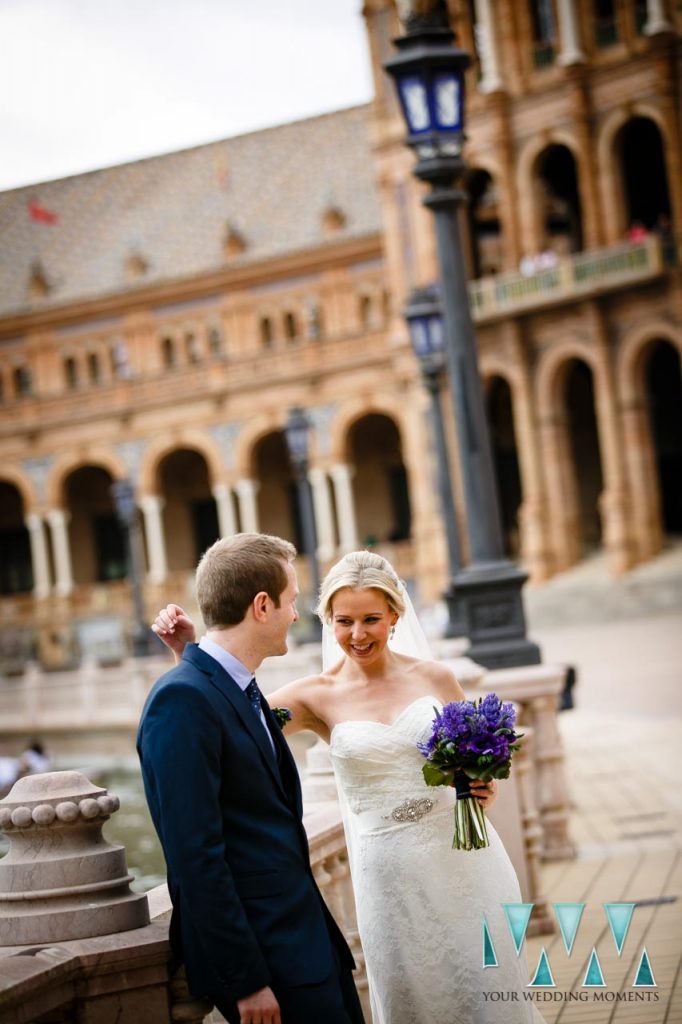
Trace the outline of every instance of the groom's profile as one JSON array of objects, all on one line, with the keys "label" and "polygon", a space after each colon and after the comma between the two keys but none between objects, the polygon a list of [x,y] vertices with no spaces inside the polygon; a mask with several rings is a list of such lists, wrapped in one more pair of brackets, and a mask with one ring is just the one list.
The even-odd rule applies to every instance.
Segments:
[{"label": "groom's profile", "polygon": [[294,567],[295,547],[280,538],[258,534],[241,534],[218,541],[204,553],[196,572],[197,601],[208,633],[198,644],[188,644],[179,664],[157,681],[143,709],[137,743],[147,799],[164,854],[173,909],[169,936],[176,961],[184,963],[191,993],[209,998],[231,1024],[359,1024],[364,1020],[351,974],[354,964],[349,948],[326,907],[313,878],[302,817],[301,791],[295,763],[267,702],[260,695],[253,675],[265,657],[287,653],[287,630],[296,620],[297,581]]}]

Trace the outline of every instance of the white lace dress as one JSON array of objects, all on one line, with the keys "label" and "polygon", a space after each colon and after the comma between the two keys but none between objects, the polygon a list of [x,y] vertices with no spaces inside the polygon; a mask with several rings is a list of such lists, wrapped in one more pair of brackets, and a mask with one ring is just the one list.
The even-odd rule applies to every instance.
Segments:
[{"label": "white lace dress", "polygon": [[[330,749],[344,816],[360,934],[366,962],[374,1024],[537,1024],[543,1020],[535,1007],[524,999],[523,991],[529,980],[525,955],[517,957],[500,904],[522,901],[515,871],[495,830],[488,822],[489,848],[476,851],[452,850],[454,792],[448,789],[427,787],[422,778],[423,758],[415,745],[429,736],[437,699],[425,696],[409,704],[390,727],[376,722],[350,721],[337,725],[331,734]],[[382,817],[408,798],[436,800],[435,806],[416,821],[398,823]],[[482,918],[484,912],[492,935],[499,967],[482,969]]]}]

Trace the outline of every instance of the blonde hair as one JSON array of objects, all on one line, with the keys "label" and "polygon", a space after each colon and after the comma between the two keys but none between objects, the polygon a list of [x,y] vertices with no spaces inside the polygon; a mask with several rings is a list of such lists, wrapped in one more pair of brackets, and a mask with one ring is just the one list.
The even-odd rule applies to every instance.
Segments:
[{"label": "blonde hair", "polygon": [[250,604],[258,593],[266,592],[277,608],[288,581],[285,566],[296,557],[294,544],[275,536],[253,533],[241,533],[217,541],[206,550],[198,565],[195,576],[196,596],[206,628],[234,626],[242,621]]},{"label": "blonde hair", "polygon": [[317,610],[317,614],[323,622],[331,622],[333,596],[342,589],[378,589],[385,595],[390,609],[401,616],[405,610],[405,604],[401,592],[401,583],[391,564],[383,557],[370,551],[362,550],[349,553],[331,568],[322,583]]}]

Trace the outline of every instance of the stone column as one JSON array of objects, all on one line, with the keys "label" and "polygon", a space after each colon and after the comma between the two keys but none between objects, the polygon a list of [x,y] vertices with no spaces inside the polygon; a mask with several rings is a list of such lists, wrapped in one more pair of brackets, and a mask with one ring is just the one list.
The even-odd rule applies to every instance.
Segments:
[{"label": "stone column", "polygon": [[606,325],[599,309],[595,306],[592,311],[596,329],[593,333],[597,341],[595,348],[596,363],[595,382],[595,396],[598,431],[604,481],[604,489],[599,501],[604,543],[613,573],[621,574],[631,567],[635,561],[630,528],[630,506],[623,453],[624,447],[620,434],[616,405],[615,387],[611,365]]},{"label": "stone column", "polygon": [[50,575],[47,548],[42,517],[34,513],[29,513],[26,518],[26,526],[29,532],[34,582],[34,595],[40,599],[47,597],[50,591]]},{"label": "stone column", "polygon": [[643,31],[645,35],[650,36],[663,32],[673,31],[673,27],[669,20],[665,17],[665,5],[664,0],[647,0],[647,19]]},{"label": "stone column", "polygon": [[359,545],[351,480],[352,480],[352,469],[348,464],[338,463],[331,467],[330,474],[333,482],[336,499],[337,515],[340,536],[339,541],[339,550],[341,554],[357,549]]},{"label": "stone column", "polygon": [[237,527],[232,498],[231,490],[226,483],[219,483],[214,486],[212,493],[216,503],[219,528],[221,537],[229,537],[237,533]]},{"label": "stone column", "polygon": [[60,596],[68,596],[73,589],[72,565],[67,527],[69,515],[62,509],[52,509],[47,512],[47,517],[52,535],[52,543],[55,565],[56,580],[55,585],[56,593]]},{"label": "stone column", "polygon": [[585,61],[585,53],[580,49],[579,29],[575,4],[575,0],[559,0],[557,5],[561,46],[561,51],[559,57],[559,63],[565,66]]},{"label": "stone column", "polygon": [[336,548],[332,506],[327,475],[325,471],[319,468],[311,468],[308,475],[312,491],[316,530],[318,541],[317,556],[319,560],[324,561],[333,558]]},{"label": "stone column", "polygon": [[646,561],[660,551],[664,542],[661,518],[660,491],[649,417],[645,401],[633,397],[621,405],[621,430],[631,502],[631,525],[638,561]]},{"label": "stone column", "polygon": [[580,532],[574,472],[568,441],[565,417],[546,413],[538,422],[538,427],[545,479],[547,486],[548,533],[552,546],[553,570],[559,572],[573,565],[580,557]]},{"label": "stone column", "polygon": [[143,515],[149,565],[148,574],[149,583],[158,584],[164,582],[168,573],[166,552],[162,518],[163,499],[156,495],[145,495],[140,498],[140,505]]},{"label": "stone column", "polygon": [[256,501],[256,496],[258,488],[258,483],[252,479],[244,479],[236,481],[235,488],[239,503],[241,526],[243,532],[258,532],[258,513]]},{"label": "stone column", "polygon": [[499,66],[497,40],[492,16],[490,0],[475,0],[475,7],[476,23],[474,27],[476,46],[480,60],[482,77],[478,85],[479,91],[485,94],[501,90],[504,88]]}]

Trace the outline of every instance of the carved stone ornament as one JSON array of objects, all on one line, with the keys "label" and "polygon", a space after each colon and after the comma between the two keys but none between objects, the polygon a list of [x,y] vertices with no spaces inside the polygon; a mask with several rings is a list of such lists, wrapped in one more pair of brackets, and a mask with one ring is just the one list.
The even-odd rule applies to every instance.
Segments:
[{"label": "carved stone ornament", "polygon": [[107,843],[102,834],[102,826],[119,807],[119,798],[92,784],[80,771],[61,771],[24,777],[15,784],[7,797],[0,802],[0,830],[10,838],[10,850],[0,862],[0,947],[56,942],[122,932],[147,925],[149,921],[147,897],[130,891],[131,876],[127,870],[124,847]]}]

